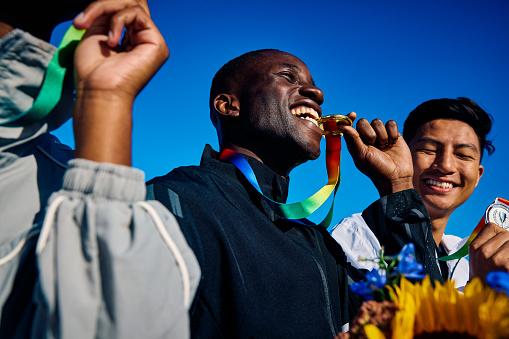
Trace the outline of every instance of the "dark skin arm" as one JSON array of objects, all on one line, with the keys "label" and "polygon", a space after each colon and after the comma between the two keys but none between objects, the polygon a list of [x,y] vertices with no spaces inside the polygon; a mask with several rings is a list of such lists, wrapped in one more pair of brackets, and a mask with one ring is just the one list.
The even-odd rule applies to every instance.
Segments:
[{"label": "dark skin arm", "polygon": [[[88,29],[87,34],[76,50],[75,59],[75,68],[77,99],[74,111],[74,128],[76,143],[76,157],[102,162],[126,165],[131,165],[131,147],[132,107],[135,97],[168,57],[169,51],[162,36],[148,14],[145,6],[139,6],[137,1],[104,0],[93,3],[74,22],[75,27]],[[128,42],[118,48],[123,26],[127,29]]]},{"label": "dark skin arm", "polygon": [[[413,188],[413,168],[410,150],[398,131],[398,127],[395,121],[391,120],[385,124],[379,119],[375,119],[370,123],[365,119],[360,119],[357,123],[356,129],[350,126],[345,126],[341,127],[349,151],[357,168],[371,179],[381,196]],[[351,113],[348,117],[352,118]]]},{"label": "dark skin arm", "polygon": [[[132,107],[135,97],[166,59],[169,53],[163,38],[151,20],[146,0],[99,0],[86,8],[81,16],[75,19],[74,24],[77,28],[89,29],[76,51],[75,58],[75,69],[77,97],[74,109],[74,128],[76,143],[76,157],[102,162],[131,165],[131,145]],[[10,6],[1,14],[0,18],[8,18],[12,25],[0,20],[0,37],[6,34],[16,27],[27,30],[31,34],[47,40],[51,32],[56,25],[82,10],[90,0],[68,1],[59,9],[40,17],[39,21],[29,20],[24,10]],[[117,48],[123,27],[126,27],[126,38],[121,48]],[[111,29],[112,35],[108,36]]]}]

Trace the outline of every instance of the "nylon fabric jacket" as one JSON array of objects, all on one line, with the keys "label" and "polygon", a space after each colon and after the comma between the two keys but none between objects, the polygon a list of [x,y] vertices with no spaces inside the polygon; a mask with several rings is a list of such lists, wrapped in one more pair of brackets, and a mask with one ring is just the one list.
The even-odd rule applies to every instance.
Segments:
[{"label": "nylon fabric jacket", "polygon": [[[191,311],[191,338],[329,338],[346,329],[345,325],[356,313],[360,299],[348,290],[349,281],[360,279],[362,273],[347,264],[346,258],[340,247],[326,231],[308,221],[296,222],[282,218],[255,190],[232,164],[217,160],[217,155],[208,144],[203,154],[200,166],[181,167],[148,182],[149,198],[156,198],[172,211],[176,217],[188,242],[195,253],[202,269],[202,278]],[[394,195],[400,205],[398,217],[392,219],[390,215],[374,216],[380,228],[389,226],[402,235],[388,241],[393,248],[400,247],[411,240],[401,223],[411,220],[426,223],[426,218],[417,219],[411,209],[423,210],[424,206],[415,197],[414,190]],[[282,177],[258,161],[248,158],[263,192],[274,200],[285,202],[288,190],[288,178]],[[384,210],[378,202],[368,208],[365,213],[380,213]],[[391,199],[385,199],[385,206],[391,206]]]},{"label": "nylon fabric jacket", "polygon": [[[69,117],[70,105],[62,105],[63,116],[54,111],[44,121],[21,127],[0,126],[0,338],[67,338],[78,339],[117,338],[189,338],[188,308],[198,284],[200,272],[196,258],[187,244],[173,216],[158,202],[145,200],[144,172],[134,168],[73,158],[73,151],[48,132]],[[0,118],[9,118],[30,108],[42,82],[45,70],[55,48],[23,31],[15,30],[0,39]]]}]

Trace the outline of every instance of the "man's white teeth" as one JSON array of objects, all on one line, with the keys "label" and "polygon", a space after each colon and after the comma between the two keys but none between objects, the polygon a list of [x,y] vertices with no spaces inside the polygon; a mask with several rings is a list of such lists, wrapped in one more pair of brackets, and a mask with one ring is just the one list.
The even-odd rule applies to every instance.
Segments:
[{"label": "man's white teeth", "polygon": [[309,121],[316,125],[318,128],[318,122],[313,118],[307,116],[303,117],[299,117],[305,120]]},{"label": "man's white teeth", "polygon": [[299,106],[292,109],[291,110],[291,114],[296,116],[302,119],[307,120],[313,123],[317,126],[318,126],[318,122],[315,120],[319,119],[319,115],[315,109],[305,106]]},{"label": "man's white teeth", "polygon": [[431,179],[428,179],[425,181],[426,185],[436,186],[445,189],[449,189],[453,188],[453,184],[448,182],[443,182]]}]

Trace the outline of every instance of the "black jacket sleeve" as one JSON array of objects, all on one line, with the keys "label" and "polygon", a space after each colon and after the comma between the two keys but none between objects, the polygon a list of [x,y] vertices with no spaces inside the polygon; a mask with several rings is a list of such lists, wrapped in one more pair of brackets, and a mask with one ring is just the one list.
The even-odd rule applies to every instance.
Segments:
[{"label": "black jacket sleeve", "polygon": [[379,240],[387,255],[396,255],[406,243],[412,243],[415,245],[416,255],[416,259],[423,264],[425,272],[433,280],[443,281],[437,263],[435,245],[431,230],[431,222],[429,216],[421,199],[415,190],[411,189],[392,194],[384,197],[376,201],[363,211],[362,216],[370,228]]}]

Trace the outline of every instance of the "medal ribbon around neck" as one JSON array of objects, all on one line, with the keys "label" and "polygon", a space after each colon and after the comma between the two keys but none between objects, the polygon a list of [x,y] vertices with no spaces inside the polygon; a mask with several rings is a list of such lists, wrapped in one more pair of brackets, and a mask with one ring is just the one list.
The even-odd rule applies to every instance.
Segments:
[{"label": "medal ribbon around neck", "polygon": [[[223,149],[219,156],[220,160],[231,162],[244,176],[265,200],[279,211],[281,215],[288,219],[301,219],[306,218],[312,214],[325,203],[331,194],[333,194],[333,201],[325,218],[321,221],[319,225],[326,228],[330,225],[333,215],[334,201],[340,182],[340,164],[341,142],[341,133],[335,132],[338,122],[338,118],[324,117],[320,123],[326,132],[326,165],[328,177],[328,183],[315,193],[302,201],[293,203],[282,203],[275,201],[263,194],[255,175],[245,156],[229,148]],[[351,120],[344,116],[341,116],[340,121],[348,121],[351,126]],[[338,115],[332,117],[340,117]]]},{"label": "medal ribbon around neck", "polygon": [[10,126],[24,126],[40,120],[46,117],[55,107],[61,99],[63,90],[65,77],[68,70],[72,70],[74,52],[76,47],[85,34],[85,30],[78,30],[72,25],[66,32],[59,46],[55,52],[46,70],[39,94],[33,103],[32,107],[20,116],[10,121],[6,121],[1,123]]},{"label": "medal ribbon around neck", "polygon": [[468,255],[469,253],[469,246],[489,221],[488,217],[488,213],[491,206],[498,203],[504,205],[509,206],[509,200],[501,198],[496,198],[494,204],[490,205],[486,211],[484,216],[481,219],[478,224],[472,232],[468,238],[465,244],[458,250],[454,253],[447,256],[443,256],[438,258],[438,260],[445,261],[460,259]]}]

